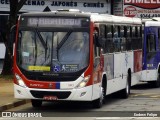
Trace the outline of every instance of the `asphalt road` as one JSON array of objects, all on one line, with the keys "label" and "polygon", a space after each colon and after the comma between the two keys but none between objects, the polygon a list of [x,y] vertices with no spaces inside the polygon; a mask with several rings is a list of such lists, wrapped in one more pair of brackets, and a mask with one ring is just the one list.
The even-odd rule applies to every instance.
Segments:
[{"label": "asphalt road", "polygon": [[80,102],[63,102],[59,103],[51,102],[44,102],[42,107],[40,108],[32,108],[32,107],[30,103],[13,109],[8,110],[8,112],[14,113],[16,114],[17,112],[21,114],[24,113],[26,114],[31,113],[38,113],[36,114],[41,116],[43,117],[38,119],[40,120],[46,118],[47,120],[51,118],[53,119],[64,120],[72,120],[70,119],[77,120],[81,120],[79,119],[86,120],[84,119],[91,120],[105,120],[109,119],[110,120],[115,119],[119,119],[128,120],[137,119],[152,120],[152,119],[156,120],[160,120],[160,88],[154,88],[149,84],[145,83],[141,83],[141,84],[134,86],[131,90],[131,94],[128,99],[122,99],[117,95],[119,94],[114,94],[106,97],[106,104],[104,104],[102,108],[98,109],[93,108],[91,104],[90,103]]}]

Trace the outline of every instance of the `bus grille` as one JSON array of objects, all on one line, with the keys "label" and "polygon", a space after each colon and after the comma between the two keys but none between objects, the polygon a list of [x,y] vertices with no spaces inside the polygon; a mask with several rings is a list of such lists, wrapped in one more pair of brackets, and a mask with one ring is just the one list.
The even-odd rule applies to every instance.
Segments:
[{"label": "bus grille", "polygon": [[46,76],[38,75],[40,76],[36,75],[38,76],[30,75],[26,75],[27,79],[38,81],[56,81],[54,82],[59,81],[76,81],[74,80],[78,79],[79,76],[68,76],[70,77],[63,76],[65,77],[61,76],[57,77],[50,76]]},{"label": "bus grille", "polygon": [[47,91],[38,91],[32,90],[30,91],[32,95],[36,98],[43,98],[45,96],[55,96],[59,99],[64,99],[68,98],[71,93],[70,91],[62,92],[58,91],[60,92],[56,91],[55,92]]}]

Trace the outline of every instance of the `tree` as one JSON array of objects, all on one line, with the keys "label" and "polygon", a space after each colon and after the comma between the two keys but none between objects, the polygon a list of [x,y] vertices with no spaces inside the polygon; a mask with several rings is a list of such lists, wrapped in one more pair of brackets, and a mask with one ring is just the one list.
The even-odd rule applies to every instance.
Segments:
[{"label": "tree", "polygon": [[2,36],[4,43],[6,47],[6,50],[4,62],[3,69],[1,74],[3,75],[12,74],[13,59],[12,55],[13,51],[13,45],[14,41],[11,40],[10,31],[10,30],[12,27],[12,26],[16,25],[17,20],[17,16],[20,10],[24,4],[27,0],[10,0],[10,10],[9,19],[6,26],[6,32],[2,34]]}]

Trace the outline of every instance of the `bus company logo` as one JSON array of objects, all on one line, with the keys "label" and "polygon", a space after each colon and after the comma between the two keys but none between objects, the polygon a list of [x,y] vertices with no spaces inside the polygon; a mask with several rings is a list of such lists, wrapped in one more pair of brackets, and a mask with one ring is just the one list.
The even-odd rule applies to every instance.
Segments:
[{"label": "bus company logo", "polygon": [[131,6],[127,6],[124,10],[124,15],[128,17],[135,17],[137,15],[137,11],[135,7]]},{"label": "bus company logo", "polygon": [[124,5],[130,5],[141,8],[148,9],[155,9],[160,8],[160,0],[124,0]]},{"label": "bus company logo", "polygon": [[2,112],[2,117],[5,118],[12,117],[12,116],[11,112]]}]

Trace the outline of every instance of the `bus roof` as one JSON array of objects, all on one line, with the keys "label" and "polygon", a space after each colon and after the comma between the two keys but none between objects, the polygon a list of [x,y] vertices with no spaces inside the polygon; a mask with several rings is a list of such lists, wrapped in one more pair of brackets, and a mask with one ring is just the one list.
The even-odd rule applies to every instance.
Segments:
[{"label": "bus roof", "polygon": [[133,19],[133,23],[136,24],[142,24],[142,22],[140,18],[131,18]]},{"label": "bus roof", "polygon": [[142,19],[142,23],[145,23],[147,21],[154,21],[151,19]]},{"label": "bus roof", "polygon": [[145,24],[146,27],[149,26],[147,27],[152,26],[160,26],[160,22],[158,21],[146,21]]},{"label": "bus roof", "polygon": [[91,20],[94,22],[108,22],[112,23],[127,24],[142,24],[141,19],[139,18],[133,18],[121,16],[116,16],[105,14],[106,15],[102,14],[95,15],[91,14]]},{"label": "bus roof", "polygon": [[61,17],[62,16],[67,17],[71,16],[69,17],[90,17],[90,14],[86,13],[85,13],[82,14],[81,12],[77,11],[73,12],[69,11],[70,12],[64,11],[53,11],[51,12],[39,12],[25,13],[20,15],[23,16],[36,16],[34,17],[38,16],[36,17],[43,16],[41,17],[45,16],[49,17],[50,15],[50,17],[55,16],[60,16]]},{"label": "bus roof", "polygon": [[101,14],[91,14],[91,21],[96,22],[110,22],[108,23],[113,22],[113,20],[112,15],[105,14],[99,15]]},{"label": "bus roof", "polygon": [[152,20],[155,21],[160,21],[160,17],[153,17]]}]

